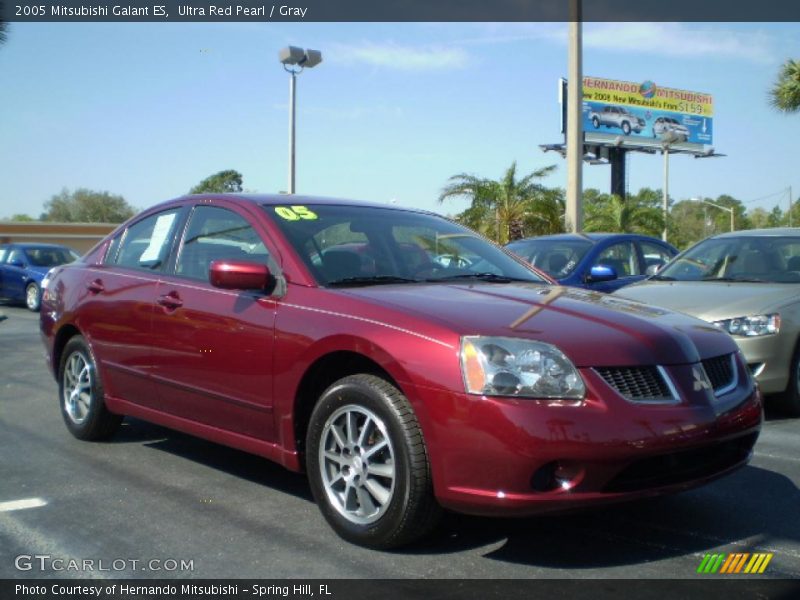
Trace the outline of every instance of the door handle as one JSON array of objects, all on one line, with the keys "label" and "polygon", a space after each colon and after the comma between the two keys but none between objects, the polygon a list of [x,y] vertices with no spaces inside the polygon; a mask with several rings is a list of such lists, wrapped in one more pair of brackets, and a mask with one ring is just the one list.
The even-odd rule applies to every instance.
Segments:
[{"label": "door handle", "polygon": [[176,309],[182,306],[183,302],[177,294],[176,292],[170,292],[169,294],[163,295],[158,297],[156,301],[160,305],[170,310]]},{"label": "door handle", "polygon": [[104,291],[104,285],[100,279],[96,279],[87,284],[87,288],[91,293],[96,294]]}]

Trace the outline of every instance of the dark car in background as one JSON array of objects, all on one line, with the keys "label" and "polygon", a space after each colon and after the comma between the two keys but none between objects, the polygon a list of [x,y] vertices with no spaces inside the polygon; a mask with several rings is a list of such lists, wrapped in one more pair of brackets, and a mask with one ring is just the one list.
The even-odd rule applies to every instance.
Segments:
[{"label": "dark car in background", "polygon": [[506,248],[563,285],[575,286],[603,292],[610,292],[641,280],[654,273],[678,254],[678,250],[671,245],[653,237],[636,234],[585,233],[581,234],[559,234],[518,240],[507,244]]},{"label": "dark car in background", "polygon": [[80,257],[78,253],[66,246],[51,244],[28,243],[0,244],[0,297],[8,301],[23,303],[32,311],[38,310],[40,305],[42,281],[49,270],[53,267],[72,262]]},{"label": "dark car in background", "polygon": [[762,399],[729,334],[691,317],[584,290],[552,285],[534,270],[474,232],[433,213],[384,205],[290,195],[188,196],[152,207],[123,225],[78,262],[55,269],[43,296],[40,326],[66,427],[78,439],[96,440],[113,435],[124,416],[132,416],[257,454],[308,475],[311,490],[327,522],[346,540],[384,549],[410,542],[432,530],[442,507],[471,514],[524,515],[676,492],[706,483],[747,464],[762,423]]}]

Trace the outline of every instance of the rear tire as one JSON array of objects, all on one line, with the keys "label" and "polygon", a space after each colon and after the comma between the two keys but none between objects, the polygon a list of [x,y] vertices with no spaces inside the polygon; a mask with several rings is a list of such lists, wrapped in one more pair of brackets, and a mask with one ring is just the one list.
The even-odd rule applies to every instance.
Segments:
[{"label": "rear tire", "polygon": [[105,406],[103,388],[91,350],[83,337],[78,334],[69,340],[63,351],[59,371],[59,394],[62,416],[67,427],[74,437],[83,440],[99,440],[108,438],[116,432],[122,420],[122,416],[110,412]]},{"label": "rear tire", "polygon": [[800,416],[800,341],[795,350],[790,363],[789,383],[786,390],[783,394],[776,396],[773,402],[774,407],[782,413],[788,416],[796,417]]},{"label": "rear tire", "polygon": [[428,534],[435,526],[442,511],[434,499],[429,463],[423,437],[410,403],[398,389],[386,381],[373,375],[360,374],[346,377],[334,383],[321,396],[311,416],[306,445],[306,465],[312,492],[324,517],[339,536],[355,544],[378,549],[386,549],[407,544]]}]

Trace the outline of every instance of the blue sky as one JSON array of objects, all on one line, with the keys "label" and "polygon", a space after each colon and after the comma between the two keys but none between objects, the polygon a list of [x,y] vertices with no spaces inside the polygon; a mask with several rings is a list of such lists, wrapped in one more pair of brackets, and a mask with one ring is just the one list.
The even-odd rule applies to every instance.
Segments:
[{"label": "blue sky", "polygon": [[[277,50],[288,44],[321,49],[325,62],[301,75],[298,82],[297,192],[384,201],[454,213],[466,204],[452,201],[438,207],[437,196],[450,175],[462,172],[496,178],[516,159],[523,173],[553,163],[560,167],[545,183],[565,187],[566,167],[560,156],[542,153],[538,144],[560,141],[557,79],[567,74],[566,23],[399,24],[299,23],[42,24],[13,23],[0,54],[0,173],[0,219],[19,212],[38,216],[45,201],[63,188],[86,187],[121,194],[138,209],[182,194],[206,176],[228,167],[242,172],[246,189],[265,193],[286,190],[288,77],[277,61]],[[800,196],[799,159],[800,117],[778,114],[767,105],[767,92],[782,61],[800,57],[800,24],[752,24],[626,23],[584,25],[584,74],[631,81],[654,80],[658,85],[709,93],[715,97],[715,148],[728,157],[698,160],[683,155],[671,158],[670,192],[675,200],[729,193],[755,207],[786,203],[788,185]],[[662,186],[662,162],[659,156],[632,155],[629,165],[629,190]],[[608,190],[610,171],[608,166],[585,166],[584,186]]]}]

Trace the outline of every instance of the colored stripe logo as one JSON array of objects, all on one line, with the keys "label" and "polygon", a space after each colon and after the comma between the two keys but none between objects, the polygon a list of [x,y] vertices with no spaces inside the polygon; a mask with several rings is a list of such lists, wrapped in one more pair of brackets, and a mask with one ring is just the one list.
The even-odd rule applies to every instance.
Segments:
[{"label": "colored stripe logo", "polygon": [[710,574],[763,574],[774,555],[771,553],[733,553],[731,554],[705,554],[697,570],[697,573]]}]

